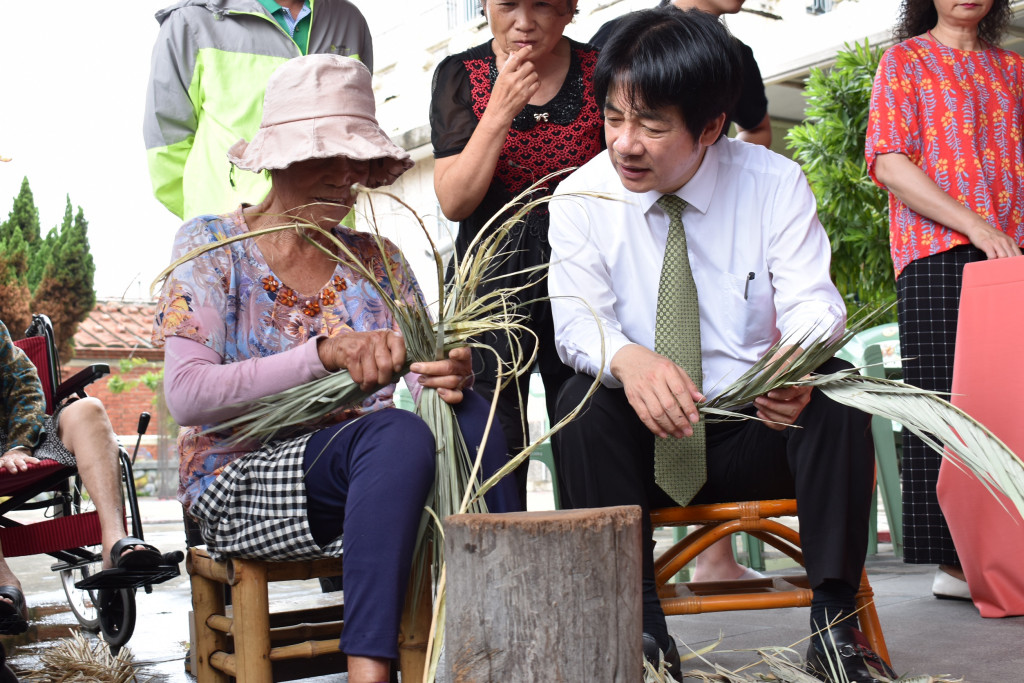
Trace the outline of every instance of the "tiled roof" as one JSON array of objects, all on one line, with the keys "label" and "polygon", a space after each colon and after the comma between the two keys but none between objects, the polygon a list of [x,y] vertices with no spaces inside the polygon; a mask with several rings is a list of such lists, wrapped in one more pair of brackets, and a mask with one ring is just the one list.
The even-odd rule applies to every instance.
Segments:
[{"label": "tiled roof", "polygon": [[88,359],[138,357],[150,360],[163,360],[163,349],[154,346],[151,338],[156,302],[148,301],[133,301],[117,299],[99,300],[85,321],[80,324],[74,339],[75,349],[74,358]]}]

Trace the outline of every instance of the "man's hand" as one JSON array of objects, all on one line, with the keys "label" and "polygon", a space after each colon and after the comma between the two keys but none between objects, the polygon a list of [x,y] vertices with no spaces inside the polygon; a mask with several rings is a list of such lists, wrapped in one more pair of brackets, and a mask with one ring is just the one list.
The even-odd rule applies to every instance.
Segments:
[{"label": "man's hand", "polygon": [[382,330],[369,332],[354,332],[318,340],[318,353],[321,361],[326,369],[332,372],[342,369],[347,369],[353,380],[366,392],[377,386],[384,386],[391,382],[394,375],[400,371],[405,361],[406,351],[403,337],[395,332]]},{"label": "man's hand", "polygon": [[771,421],[765,423],[770,429],[781,430],[795,423],[800,414],[809,402],[812,388],[808,386],[802,386],[773,390],[754,400],[758,418]]},{"label": "man's hand", "polygon": [[640,345],[630,344],[619,350],[611,360],[611,374],[623,383],[627,399],[645,425],[658,437],[673,436],[679,438],[693,435],[692,425],[699,421],[699,413],[694,403],[704,398],[684,369],[667,358]]},{"label": "man's hand", "polygon": [[[788,388],[772,390],[754,400],[758,418],[769,421],[765,423],[770,429],[781,430],[793,424],[810,400],[812,387],[788,387]],[[793,353],[785,365],[779,370],[779,374],[802,353],[802,349],[788,345],[780,348],[774,358],[778,358],[793,349]]]}]

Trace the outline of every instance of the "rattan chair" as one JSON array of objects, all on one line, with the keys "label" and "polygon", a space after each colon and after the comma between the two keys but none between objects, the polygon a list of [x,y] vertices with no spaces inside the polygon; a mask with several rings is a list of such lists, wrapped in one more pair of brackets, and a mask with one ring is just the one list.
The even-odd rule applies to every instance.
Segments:
[{"label": "rattan chair", "polygon": [[[651,517],[653,527],[700,526],[655,559],[655,577],[665,615],[679,615],[726,611],[769,609],[789,607],[810,607],[812,593],[805,573],[747,580],[691,583],[668,583],[673,576],[719,539],[738,532],[745,532],[782,552],[800,565],[804,565],[798,532],[782,523],[776,518],[797,516],[796,500],[784,499],[675,507],[652,510]],[[865,571],[862,575],[856,601],[861,628],[875,652],[888,661],[889,656],[873,599],[873,593]]]}]

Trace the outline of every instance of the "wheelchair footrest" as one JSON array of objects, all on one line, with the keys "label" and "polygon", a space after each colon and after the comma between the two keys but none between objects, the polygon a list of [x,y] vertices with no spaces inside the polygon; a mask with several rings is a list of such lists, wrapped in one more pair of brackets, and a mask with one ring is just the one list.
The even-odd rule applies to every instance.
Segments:
[{"label": "wheelchair footrest", "polygon": [[180,575],[180,570],[178,564],[184,557],[180,550],[164,554],[164,563],[156,566],[142,569],[135,569],[115,568],[96,573],[75,583],[76,588],[85,590],[137,588],[162,583]]}]

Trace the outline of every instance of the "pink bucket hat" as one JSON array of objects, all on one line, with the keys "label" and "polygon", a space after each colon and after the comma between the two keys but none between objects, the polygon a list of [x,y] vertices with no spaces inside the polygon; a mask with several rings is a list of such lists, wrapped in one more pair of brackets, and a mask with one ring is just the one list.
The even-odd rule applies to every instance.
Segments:
[{"label": "pink bucket hat", "polygon": [[355,160],[382,159],[391,182],[414,165],[407,152],[393,143],[377,124],[369,70],[357,59],[329,54],[316,54],[289,59],[272,74],[267,84],[261,126],[251,142],[240,140],[228,150],[228,159],[240,168],[256,172],[267,169],[283,169],[299,161],[343,156]]}]

